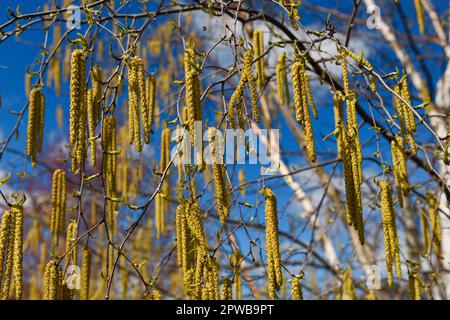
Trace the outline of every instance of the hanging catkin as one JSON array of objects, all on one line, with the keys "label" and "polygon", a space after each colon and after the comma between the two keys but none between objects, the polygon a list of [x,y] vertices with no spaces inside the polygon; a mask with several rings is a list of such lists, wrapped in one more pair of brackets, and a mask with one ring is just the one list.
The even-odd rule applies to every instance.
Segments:
[{"label": "hanging catkin", "polygon": [[50,261],[45,267],[43,284],[42,297],[43,300],[61,300],[63,297],[63,288],[62,270],[60,266],[54,261]]},{"label": "hanging catkin", "polygon": [[232,300],[232,283],[230,279],[225,278],[225,279],[222,280],[222,286],[221,291],[222,293],[221,300]]},{"label": "hanging catkin", "polygon": [[343,125],[344,121],[343,108],[343,102],[344,98],[342,92],[340,91],[336,91],[333,98],[334,102],[334,115],[335,129],[335,133],[337,144],[337,155],[338,159],[342,160],[343,137]]},{"label": "hanging catkin", "polygon": [[276,299],[276,291],[281,287],[282,283],[281,257],[279,245],[278,226],[277,201],[275,194],[270,189],[266,187],[259,192],[265,197],[265,210],[266,232],[266,245],[268,276],[268,299]]},{"label": "hanging catkin", "polygon": [[403,197],[407,197],[409,190],[409,186],[407,169],[406,164],[406,158],[404,150],[403,140],[400,136],[396,136],[394,140],[392,140],[391,145],[391,150],[393,165],[393,170],[396,186],[397,186],[399,203],[402,208],[403,206]]},{"label": "hanging catkin", "polygon": [[144,120],[144,132],[145,142],[147,145],[150,141],[151,128],[154,120],[155,105],[156,97],[156,78],[152,73],[146,80],[146,98],[147,102],[146,103],[147,107],[146,111],[142,112]]},{"label": "hanging catkin", "polygon": [[189,132],[191,136],[191,143],[194,144],[195,139],[195,135],[194,126],[196,121],[202,121],[201,98],[200,80],[198,77],[198,68],[195,63],[195,54],[193,48],[186,48],[184,55],[185,81],[186,104],[187,118],[187,124]]},{"label": "hanging catkin", "polygon": [[66,197],[67,190],[66,183],[66,175],[64,171],[60,169],[54,171],[52,182],[52,207],[50,223],[50,232],[52,236],[52,246],[54,250],[58,245],[58,235],[65,231],[65,226]]},{"label": "hanging catkin", "polygon": [[384,234],[384,241],[386,257],[386,264],[388,276],[388,283],[389,287],[392,287],[393,281],[393,270],[392,272],[394,261],[397,269],[397,274],[401,274],[400,265],[398,244],[397,229],[396,231],[395,212],[393,207],[392,194],[392,189],[390,185],[387,181],[381,181],[379,184],[381,192],[381,209],[382,223]]},{"label": "hanging catkin", "polygon": [[14,247],[12,248],[14,253],[13,262],[14,283],[16,299],[21,301],[23,293],[23,236],[24,218],[23,209],[22,205],[13,205],[11,211],[14,216]]},{"label": "hanging catkin", "polygon": [[344,271],[343,275],[343,279],[341,291],[341,299],[344,300],[354,300],[356,297],[352,279],[352,272],[351,270],[348,266]]},{"label": "hanging catkin", "polygon": [[32,166],[33,168],[36,167],[36,153],[42,151],[43,137],[44,124],[45,104],[45,99],[43,94],[40,90],[36,89],[31,90],[29,98],[29,111],[28,122],[27,137],[26,150],[27,156],[31,158]]},{"label": "hanging catkin", "polygon": [[101,102],[103,91],[102,93],[103,87],[102,72],[99,66],[95,66],[92,70],[92,93],[94,116],[94,130],[97,123],[101,118],[102,113]]},{"label": "hanging catkin", "polygon": [[[1,222],[0,233],[0,289],[2,289],[4,285],[4,281],[9,283],[10,279],[5,279],[10,276],[5,272],[5,275],[3,274],[5,266],[9,263],[8,259],[9,255],[7,253],[11,248],[9,247],[10,239],[13,235],[13,230],[11,226],[14,221],[12,211],[5,211],[2,218]],[[0,296],[4,297],[3,296],[0,290]]]},{"label": "hanging catkin", "polygon": [[110,227],[111,237],[114,238],[115,228],[115,217],[117,206],[117,184],[116,180],[117,166],[117,154],[118,154],[116,142],[116,119],[112,116],[106,116],[102,128],[102,140],[103,156],[102,169],[104,177],[107,200],[106,204],[107,206],[107,221]]},{"label": "hanging catkin", "polygon": [[430,220],[432,239],[434,245],[435,251],[440,256],[441,246],[442,235],[441,232],[441,226],[439,208],[439,204],[435,196],[431,192],[427,192],[427,199],[429,208],[428,209]]},{"label": "hanging catkin", "polygon": [[292,280],[291,287],[291,299],[294,300],[303,300],[303,297],[302,286],[300,282],[299,277],[295,276]]},{"label": "hanging catkin", "polygon": [[211,127],[208,131],[208,135],[210,143],[211,149],[211,154],[213,177],[215,189],[215,198],[217,206],[217,209],[221,224],[225,225],[227,220],[229,216],[230,205],[230,201],[229,196],[227,191],[226,174],[226,169],[223,163],[223,138],[217,130],[217,129]]},{"label": "hanging catkin", "polygon": [[346,207],[347,221],[348,225],[353,225],[358,234],[362,246],[365,242],[363,216],[362,213],[362,197],[361,193],[362,175],[362,155],[356,111],[357,97],[356,93],[350,90],[347,66],[347,56],[350,52],[345,49],[341,49],[340,55],[344,88],[344,98],[346,103],[347,119],[346,125],[342,125],[341,135],[342,139],[341,158],[344,163],[345,186],[346,194]]},{"label": "hanging catkin", "polygon": [[[416,125],[413,110],[408,106],[411,106],[411,100],[407,82],[407,78],[405,74],[394,88],[394,105],[397,112],[401,130],[404,140],[411,148],[411,152],[414,156],[416,153],[416,147],[414,139],[414,133],[416,130]],[[399,95],[402,99],[398,98]],[[405,102],[401,101],[404,100]]]},{"label": "hanging catkin", "polygon": [[317,115],[311,93],[305,67],[305,62],[303,58],[299,58],[294,63],[291,70],[294,96],[294,100],[296,119],[304,128],[304,137],[308,154],[312,162],[315,162],[316,158],[315,145],[310,113],[308,105],[310,105],[314,115],[317,119]]},{"label": "hanging catkin", "polygon": [[77,49],[73,51],[71,58],[70,87],[70,121],[69,142],[69,146],[73,146],[79,139],[80,127],[84,126],[80,121],[82,114],[84,104],[85,106],[86,88],[85,74],[86,64],[86,57],[82,50]]},{"label": "hanging catkin", "polygon": [[409,281],[410,299],[413,300],[421,300],[421,290],[420,285],[421,287],[420,279],[417,270],[414,269],[409,271]]},{"label": "hanging catkin", "polygon": [[263,88],[265,80],[264,65],[264,57],[263,59],[264,49],[263,34],[261,30],[258,29],[253,31],[253,46],[255,54],[255,56],[259,58],[256,62],[257,80],[257,84],[259,91]]},{"label": "hanging catkin", "polygon": [[287,79],[286,66],[286,54],[287,53],[283,52],[278,56],[278,61],[276,67],[276,72],[277,86],[279,101],[281,105],[287,105],[290,103],[289,84]]},{"label": "hanging catkin", "polygon": [[252,68],[253,60],[253,51],[254,50],[250,49],[245,52],[244,56],[244,60],[241,77],[239,82],[237,86],[230,99],[228,106],[228,110],[236,110],[235,107],[236,104],[240,103],[244,96],[244,90],[246,83],[249,90],[252,109],[253,116],[253,120],[258,123],[260,120],[260,116],[258,102],[259,98],[258,96],[255,78],[253,74]]},{"label": "hanging catkin", "polygon": [[76,242],[77,238],[77,221],[73,219],[69,223],[67,228],[66,247],[67,256],[66,257],[66,265],[72,265],[70,264],[76,265],[77,261],[78,251]]},{"label": "hanging catkin", "polygon": [[3,280],[1,288],[1,299],[4,300],[8,299],[9,297],[11,282],[11,276],[13,269],[14,251],[15,229],[15,215],[12,209],[10,212],[11,216],[8,224],[9,226],[7,233],[6,245],[7,249],[4,258]]},{"label": "hanging catkin", "polygon": [[89,298],[90,273],[91,269],[91,253],[87,247],[84,247],[83,250],[82,257],[81,278],[81,286],[80,299],[83,300],[88,300]]},{"label": "hanging catkin", "polygon": [[[131,60],[128,70],[128,108],[129,106],[128,121],[129,129],[128,136],[130,144],[135,144],[135,151],[142,152],[141,126],[141,114],[145,112],[146,116],[148,116],[147,111],[147,103],[145,87],[145,73],[143,60],[136,56]],[[145,122],[146,118],[142,120]]]},{"label": "hanging catkin", "polygon": [[168,169],[170,162],[171,158],[170,151],[170,140],[171,136],[170,129],[165,126],[161,132],[161,144],[160,167],[160,172],[162,173],[167,169],[165,178],[162,184],[161,191],[157,194],[155,204],[155,222],[157,233],[157,237],[159,240],[160,235],[165,232],[165,216],[168,212],[170,208],[170,172]]},{"label": "hanging catkin", "polygon": [[95,137],[95,129],[97,120],[96,117],[96,112],[94,104],[94,100],[93,91],[92,89],[88,89],[87,94],[87,104],[88,122],[89,140],[91,160],[91,166],[95,166],[96,162],[96,158]]}]

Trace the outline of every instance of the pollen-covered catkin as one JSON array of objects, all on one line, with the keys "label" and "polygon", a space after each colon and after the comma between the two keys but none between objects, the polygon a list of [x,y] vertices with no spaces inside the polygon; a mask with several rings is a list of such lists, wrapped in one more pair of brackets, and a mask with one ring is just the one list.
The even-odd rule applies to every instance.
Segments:
[{"label": "pollen-covered catkin", "polygon": [[257,84],[259,91],[263,88],[265,80],[264,65],[264,59],[262,55],[264,54],[264,49],[263,34],[261,30],[258,29],[253,31],[253,46],[255,54],[255,56],[259,58],[256,62],[257,80]]},{"label": "pollen-covered catkin", "polygon": [[315,109],[311,94],[308,94],[309,86],[308,80],[305,68],[305,62],[303,58],[299,58],[294,63],[291,70],[294,96],[294,100],[296,119],[304,127],[304,136],[307,152],[309,157],[312,162],[315,162],[316,158],[315,145],[310,113],[308,103],[309,102],[315,114]]},{"label": "pollen-covered catkin", "polygon": [[83,300],[88,300],[89,298],[90,273],[91,269],[91,253],[87,247],[84,247],[83,250],[82,257],[81,278],[81,288],[80,299]]},{"label": "pollen-covered catkin", "polygon": [[156,78],[152,73],[146,80],[146,98],[147,102],[146,103],[147,107],[146,116],[146,122],[144,117],[144,123],[143,127],[144,127],[145,142],[147,145],[150,141],[151,128],[154,120],[155,105],[156,97]]},{"label": "pollen-covered catkin", "polygon": [[298,277],[294,277],[292,280],[291,287],[291,299],[294,300],[303,300],[303,297],[302,286]]},{"label": "pollen-covered catkin", "polygon": [[91,166],[95,166],[96,162],[96,158],[95,137],[95,129],[97,120],[96,117],[96,112],[94,104],[94,98],[93,91],[92,89],[88,89],[87,94],[87,104],[88,122],[89,140],[91,160]]},{"label": "pollen-covered catkin", "polygon": [[416,270],[410,270],[409,273],[409,282],[410,296],[410,300],[421,300],[421,285],[419,276]]},{"label": "pollen-covered catkin", "polygon": [[7,262],[7,252],[10,238],[12,233],[11,230],[11,225],[12,215],[11,211],[5,211],[2,217],[0,229],[0,290],[3,285],[3,273],[4,267]]},{"label": "pollen-covered catkin", "polygon": [[36,167],[36,153],[42,151],[43,135],[44,124],[45,104],[45,99],[43,93],[39,90],[35,88],[31,90],[29,98],[29,109],[28,122],[27,135],[26,150],[27,156],[31,158],[32,166],[33,168]]},{"label": "pollen-covered catkin", "polygon": [[222,293],[221,300],[232,300],[232,281],[226,278],[222,280]]},{"label": "pollen-covered catkin", "polygon": [[61,266],[52,260],[46,265],[44,273],[43,289],[42,292],[43,293],[42,300],[61,300],[63,297],[62,293],[63,291],[62,284],[63,286],[62,279],[62,271]]},{"label": "pollen-covered catkin", "polygon": [[398,114],[398,118],[400,122],[400,126],[403,137],[405,142],[410,146],[412,155],[415,155],[417,150],[414,139],[414,133],[416,130],[416,126],[413,112],[410,107],[411,105],[411,100],[408,87],[406,75],[404,75],[399,82],[394,88],[394,105],[396,110]]},{"label": "pollen-covered catkin", "polygon": [[253,51],[254,50],[250,49],[245,52],[244,57],[244,63],[242,72],[242,76],[244,80],[247,84],[249,90],[252,109],[253,120],[258,124],[260,120],[260,115],[258,103],[259,98],[258,96],[256,83],[254,75],[252,69],[253,60],[254,56]]},{"label": "pollen-covered catkin", "polygon": [[278,93],[279,101],[281,105],[287,105],[290,103],[289,84],[287,79],[286,66],[286,54],[287,53],[283,52],[278,56],[278,61],[276,67],[276,76]]},{"label": "pollen-covered catkin", "polygon": [[187,125],[189,132],[191,136],[191,143],[194,144],[195,138],[195,121],[202,121],[201,99],[201,89],[200,80],[198,76],[198,72],[197,67],[195,64],[195,54],[193,48],[186,48],[184,55],[185,81],[186,111],[187,111]]},{"label": "pollen-covered catkin", "polygon": [[428,210],[430,218],[431,231],[434,247],[437,254],[440,254],[441,248],[441,239],[442,241],[441,226],[439,208],[439,204],[435,196],[431,192],[427,192],[428,206],[429,206]]},{"label": "pollen-covered catkin", "polygon": [[66,183],[66,175],[64,171],[60,169],[54,171],[52,182],[52,208],[50,222],[50,233],[52,236],[52,245],[55,249],[58,245],[58,235],[65,231],[65,226],[66,197],[67,190]]},{"label": "pollen-covered catkin", "polygon": [[392,189],[390,185],[387,181],[381,181],[379,185],[381,190],[381,209],[382,223],[384,234],[384,241],[386,257],[386,264],[388,276],[388,283],[389,287],[392,287],[393,281],[393,272],[392,272],[394,261],[395,262],[398,274],[400,270],[398,242],[396,227],[395,216],[395,212],[393,207],[392,194]]},{"label": "pollen-covered catkin", "polygon": [[198,242],[198,246],[199,246],[205,250],[207,249],[207,245],[206,238],[204,234],[203,226],[200,209],[198,203],[194,200],[190,200],[186,203],[185,212],[185,218],[187,222],[190,232]]},{"label": "pollen-covered catkin", "polygon": [[275,195],[270,189],[266,187],[259,192],[265,197],[265,210],[266,232],[266,244],[267,260],[269,276],[268,282],[269,292],[269,299],[275,299],[276,296],[275,291],[281,287],[282,283],[281,256],[279,245],[278,226],[277,200]]},{"label": "pollen-covered catkin", "polygon": [[229,216],[230,204],[230,199],[227,190],[226,173],[226,169],[223,163],[223,138],[220,132],[216,129],[211,127],[208,131],[208,137],[210,142],[211,150],[212,169],[213,173],[213,179],[215,190],[215,198],[217,206],[217,209],[221,224],[224,226]]},{"label": "pollen-covered catkin", "polygon": [[97,124],[97,123],[101,118],[102,113],[101,102],[102,97],[103,93],[102,91],[103,89],[102,71],[99,66],[95,66],[92,70],[92,97],[93,101],[94,119],[94,129]]},{"label": "pollen-covered catkin", "polygon": [[403,197],[407,197],[409,190],[409,186],[407,169],[406,164],[406,158],[404,150],[403,140],[400,136],[396,136],[391,143],[391,150],[393,165],[393,169],[394,177],[398,192],[398,197],[400,206],[403,207]]},{"label": "pollen-covered catkin", "polygon": [[142,59],[136,56],[131,60],[128,71],[128,103],[129,111],[128,115],[129,131],[129,144],[135,144],[135,151],[142,152],[141,125],[141,112],[147,112],[145,88],[145,79],[144,64]]},{"label": "pollen-covered catkin", "polygon": [[77,262],[78,250],[76,242],[77,238],[77,221],[73,219],[69,223],[67,228],[66,247],[66,252],[68,252],[67,256],[66,257],[66,263],[67,265],[74,264],[74,266]]},{"label": "pollen-covered catkin", "polygon": [[343,95],[341,91],[336,91],[333,98],[334,102],[334,115],[335,129],[335,133],[337,144],[337,157],[342,160],[343,135],[343,124],[344,120],[343,109],[343,99],[344,101]]},{"label": "pollen-covered catkin", "polygon": [[13,250],[14,254],[13,263],[14,283],[16,299],[21,301],[23,293],[23,236],[24,218],[23,209],[22,205],[14,205],[11,210],[11,211],[14,216],[14,223],[15,221],[14,230],[14,245]]},{"label": "pollen-covered catkin", "polygon": [[79,49],[73,51],[71,58],[70,85],[70,119],[69,142],[69,146],[73,146],[79,140],[80,126],[84,127],[84,123],[80,123],[80,117],[83,109],[83,105],[85,105],[86,87],[85,75],[86,69],[86,57],[83,51]]},{"label": "pollen-covered catkin", "polygon": [[354,288],[352,278],[352,273],[351,269],[348,267],[344,270],[343,277],[341,296],[341,300],[354,300],[356,297],[355,289]]}]

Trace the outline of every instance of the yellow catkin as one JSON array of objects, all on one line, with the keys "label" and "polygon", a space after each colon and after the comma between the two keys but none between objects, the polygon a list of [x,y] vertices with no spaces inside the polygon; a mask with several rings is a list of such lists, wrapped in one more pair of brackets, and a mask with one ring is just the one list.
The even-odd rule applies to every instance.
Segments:
[{"label": "yellow catkin", "polygon": [[393,168],[394,176],[398,192],[398,197],[400,206],[403,207],[403,197],[407,196],[409,191],[408,172],[407,174],[406,159],[403,143],[403,139],[398,136],[391,142],[391,152],[393,164]]},{"label": "yellow catkin", "polygon": [[66,265],[72,265],[70,264],[76,265],[77,261],[78,252],[77,247],[78,247],[76,243],[77,237],[77,221],[75,220],[71,220],[68,225],[67,229],[66,246],[66,250],[67,254],[66,259]]},{"label": "yellow catkin", "polygon": [[300,281],[298,277],[294,277],[292,280],[291,287],[291,299],[294,300],[303,300],[303,296],[302,287]]},{"label": "yellow catkin", "polygon": [[15,225],[14,226],[14,246],[13,250],[14,254],[13,263],[14,283],[16,299],[21,301],[23,293],[23,234],[24,218],[23,209],[22,205],[12,206],[12,211],[11,211],[14,216]]},{"label": "yellow catkin", "polygon": [[82,50],[77,49],[72,52],[71,59],[70,84],[70,119],[69,142],[69,146],[73,146],[79,140],[80,126],[84,126],[80,121],[85,103],[86,89],[85,73],[86,71],[86,57]]},{"label": "yellow catkin", "polygon": [[[414,139],[414,133],[416,130],[416,126],[414,118],[414,113],[407,104],[411,105],[411,100],[407,83],[406,74],[394,88],[395,95],[394,96],[394,105],[397,112],[401,130],[405,142],[410,146],[412,155],[416,155],[417,150]],[[408,103],[406,104],[396,95],[400,95],[399,96]]]},{"label": "yellow catkin", "polygon": [[63,287],[62,270],[60,266],[54,261],[50,261],[45,267],[44,276],[43,287],[42,294],[43,292],[42,299],[45,300],[61,300],[63,297]]},{"label": "yellow catkin", "polygon": [[420,279],[418,274],[416,270],[410,270],[409,275],[409,281],[410,299],[413,300],[421,300],[421,288]]},{"label": "yellow catkin", "polygon": [[103,159],[102,166],[105,183],[107,200],[107,221],[109,225],[112,238],[114,238],[115,230],[115,217],[117,205],[116,195],[117,197],[117,180],[116,176],[117,172],[117,154],[118,154],[116,142],[116,119],[112,116],[106,116],[103,125],[102,137]]},{"label": "yellow catkin", "polygon": [[259,98],[257,91],[256,81],[252,69],[253,60],[254,56],[253,51],[254,50],[250,49],[245,52],[244,58],[244,63],[242,73],[245,82],[247,83],[250,95],[250,98],[252,107],[252,111],[253,119],[256,123],[260,123],[260,115],[258,102]]},{"label": "yellow catkin", "polygon": [[[151,129],[154,119],[155,106],[156,96],[156,78],[152,73],[146,80],[146,101],[147,109],[145,113],[147,119],[144,118],[144,125],[143,124],[145,139],[145,143],[148,144],[150,140]],[[142,116],[144,117],[144,111]]]},{"label": "yellow catkin", "polygon": [[296,22],[300,20],[300,16],[298,10],[301,4],[302,3],[298,0],[280,0],[279,2],[285,7],[288,12],[289,19],[291,24],[294,29],[294,30],[298,30],[298,26]]},{"label": "yellow catkin", "polygon": [[347,221],[348,225],[353,225],[358,234],[361,245],[365,244],[363,216],[362,213],[362,196],[361,192],[362,172],[362,159],[361,146],[359,140],[358,128],[356,116],[356,95],[351,91],[345,98],[347,105],[347,126],[344,126],[342,132],[342,157],[344,164],[345,185],[346,193],[346,203]]},{"label": "yellow catkin", "polygon": [[13,269],[14,251],[15,229],[15,215],[11,209],[11,215],[9,223],[9,229],[7,232],[7,238],[6,242],[7,250],[4,257],[4,269],[3,280],[1,288],[1,299],[5,300],[9,298],[10,289],[11,283],[11,276]]},{"label": "yellow catkin", "polygon": [[276,74],[278,94],[279,101],[281,105],[287,105],[290,103],[289,84],[287,79],[286,66],[286,54],[287,53],[283,52],[278,56],[278,61],[276,67]]},{"label": "yellow catkin", "polygon": [[339,159],[342,159],[343,135],[343,121],[344,117],[343,112],[343,95],[341,91],[337,91],[334,96],[333,98],[334,102],[334,113],[335,129],[335,133],[337,144],[337,155]]},{"label": "yellow catkin", "polygon": [[424,210],[421,210],[421,223],[423,238],[423,245],[422,254],[425,256],[429,255],[431,244],[430,229],[428,223],[426,213]]},{"label": "yellow catkin", "polygon": [[441,230],[441,226],[439,210],[439,204],[435,196],[431,192],[427,192],[427,196],[428,204],[429,208],[428,209],[430,220],[432,239],[435,249],[436,253],[440,255],[442,237]]},{"label": "yellow catkin", "polygon": [[395,261],[396,266],[398,274],[400,271],[399,254],[397,232],[396,230],[395,213],[393,206],[392,195],[392,189],[390,185],[387,181],[380,181],[381,197],[381,210],[382,222],[384,234],[384,241],[386,256],[386,264],[388,275],[388,284],[390,288],[393,283],[393,272],[392,272],[394,261]]},{"label": "yellow catkin", "polygon": [[278,225],[277,200],[275,195],[270,189],[266,187],[259,192],[265,196],[265,210],[266,232],[266,246],[268,270],[269,275],[268,284],[269,299],[275,299],[276,295],[275,290],[277,290],[281,287],[282,283],[281,255],[279,246]]},{"label": "yellow catkin", "polygon": [[129,112],[128,116],[129,130],[129,144],[135,144],[135,150],[141,153],[142,149],[141,128],[141,112],[147,111],[145,95],[145,76],[143,60],[138,57],[134,57],[130,63],[128,71],[128,102]]},{"label": "yellow catkin", "polygon": [[43,94],[39,89],[34,89],[30,91],[29,102],[29,111],[28,120],[27,137],[26,150],[27,156],[31,157],[32,167],[36,167],[36,153],[41,151],[42,147],[43,139],[44,119],[45,107],[45,99]]},{"label": "yellow catkin", "polygon": [[[209,128],[208,132],[211,149],[212,167],[213,179],[215,190],[215,199],[216,201],[218,214],[222,225],[225,225],[230,213],[230,200],[227,188],[226,177],[226,169],[222,159],[219,157],[223,157],[223,152],[222,148],[223,144],[222,137],[218,134],[216,128]],[[218,139],[218,141],[214,141],[214,139]]]},{"label": "yellow catkin", "polygon": [[309,157],[312,162],[315,162],[316,158],[315,145],[310,113],[308,103],[312,106],[314,105],[311,95],[308,95],[309,85],[305,68],[305,61],[301,58],[295,61],[291,69],[294,97],[294,101],[296,120],[304,127],[304,136],[307,152]]},{"label": "yellow catkin", "polygon": [[263,87],[265,82],[264,61],[264,56],[263,58],[264,50],[263,32],[258,29],[253,32],[253,46],[255,54],[255,56],[259,59],[256,61],[257,85],[260,91]]},{"label": "yellow catkin", "polygon": [[203,249],[207,249],[207,245],[206,238],[204,234],[203,226],[202,222],[200,209],[197,202],[194,200],[189,200],[186,205],[185,212],[185,218],[191,234],[198,242],[198,246]]},{"label": "yellow catkin", "polygon": [[9,240],[11,233],[11,225],[12,215],[11,211],[5,211],[2,217],[0,229],[0,289],[2,288],[3,282],[3,273],[4,267],[6,263],[6,257],[7,257],[6,253],[8,249]]},{"label": "yellow catkin", "polygon": [[58,235],[62,233],[65,229],[65,222],[66,200],[67,187],[66,184],[66,176],[65,172],[60,169],[54,171],[52,182],[52,208],[50,222],[50,232],[52,236],[52,245],[54,248],[58,246]]},{"label": "yellow catkin", "polygon": [[87,94],[87,105],[88,121],[89,137],[90,151],[90,155],[91,165],[95,167],[96,161],[96,155],[95,138],[96,116],[96,111],[94,105],[93,89],[88,89]]},{"label": "yellow catkin", "polygon": [[90,273],[91,269],[91,253],[87,247],[86,247],[84,248],[83,249],[82,257],[81,278],[81,286],[80,299],[83,300],[88,300],[89,298]]},{"label": "yellow catkin", "polygon": [[103,93],[102,91],[103,89],[102,71],[99,66],[95,66],[92,70],[92,97],[93,101],[94,119],[94,130],[97,124],[97,123],[101,118],[102,109],[101,106],[101,101]]},{"label": "yellow catkin", "polygon": [[417,22],[419,27],[419,29],[420,34],[424,34],[425,24],[424,18],[425,19],[424,15],[424,11],[423,7],[422,0],[414,0],[414,4],[417,18]]},{"label": "yellow catkin", "polygon": [[344,271],[343,275],[343,279],[341,291],[341,299],[344,300],[354,300],[356,297],[352,279],[352,274],[351,270],[348,266]]},{"label": "yellow catkin", "polygon": [[201,96],[200,80],[198,77],[198,71],[194,61],[195,55],[193,48],[187,48],[184,54],[185,78],[186,105],[187,117],[187,124],[189,132],[191,136],[191,143],[193,144],[195,139],[195,135],[194,128],[195,121],[202,121],[201,102],[200,100]]},{"label": "yellow catkin", "polygon": [[225,278],[225,279],[222,280],[222,286],[221,291],[222,295],[221,296],[221,300],[232,300],[232,283],[230,279]]}]

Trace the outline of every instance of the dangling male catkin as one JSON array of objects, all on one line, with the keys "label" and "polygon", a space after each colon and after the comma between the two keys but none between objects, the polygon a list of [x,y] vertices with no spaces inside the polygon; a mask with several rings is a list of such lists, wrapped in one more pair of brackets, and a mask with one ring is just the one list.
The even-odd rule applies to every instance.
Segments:
[{"label": "dangling male catkin", "polygon": [[264,59],[263,55],[264,53],[264,49],[263,34],[261,30],[258,29],[253,31],[253,46],[255,54],[258,59],[256,62],[257,80],[257,84],[259,91],[263,88],[265,80],[264,65]]},{"label": "dangling male catkin", "polygon": [[265,197],[265,210],[266,232],[266,244],[267,260],[269,276],[269,299],[275,299],[275,290],[277,290],[281,287],[282,283],[281,256],[279,245],[278,226],[277,200],[275,194],[267,187],[259,192]]}]

